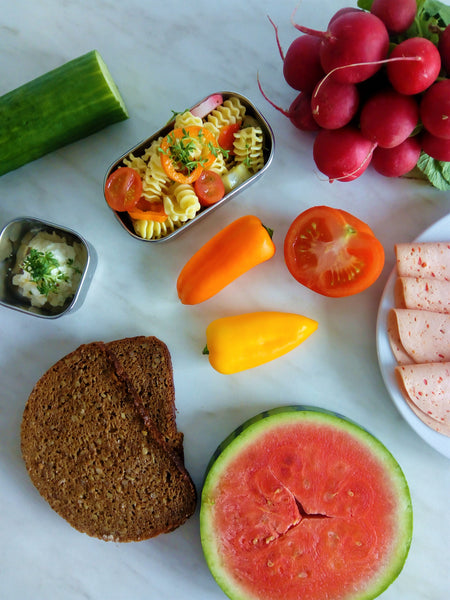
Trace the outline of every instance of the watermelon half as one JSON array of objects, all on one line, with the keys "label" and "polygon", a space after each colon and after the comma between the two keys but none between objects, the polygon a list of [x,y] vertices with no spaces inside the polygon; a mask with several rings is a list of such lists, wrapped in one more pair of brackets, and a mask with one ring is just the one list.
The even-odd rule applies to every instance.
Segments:
[{"label": "watermelon half", "polygon": [[364,429],[342,417],[324,410],[302,406],[289,406],[266,411],[244,423],[218,447],[208,466],[202,493],[200,515],[201,542],[208,567],[220,587],[232,600],[370,600],[383,592],[401,571],[409,551],[412,535],[412,507],[408,485],[400,466],[384,445]]}]

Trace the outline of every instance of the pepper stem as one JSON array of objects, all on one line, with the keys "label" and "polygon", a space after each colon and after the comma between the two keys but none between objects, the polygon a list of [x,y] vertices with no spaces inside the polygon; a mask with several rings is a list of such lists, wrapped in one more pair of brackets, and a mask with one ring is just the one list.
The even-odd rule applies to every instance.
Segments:
[{"label": "pepper stem", "polygon": [[264,228],[265,228],[269,235],[272,240],[273,236],[273,232],[274,233],[273,229],[272,229],[268,227],[263,224],[262,224]]}]

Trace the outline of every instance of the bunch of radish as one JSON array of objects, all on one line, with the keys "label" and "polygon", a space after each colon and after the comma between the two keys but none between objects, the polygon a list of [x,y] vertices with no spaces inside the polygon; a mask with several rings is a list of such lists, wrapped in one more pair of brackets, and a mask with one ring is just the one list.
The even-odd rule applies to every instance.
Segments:
[{"label": "bunch of radish", "polygon": [[445,163],[450,161],[450,25],[433,25],[438,44],[422,36],[407,37],[406,33],[416,18],[417,0],[374,0],[365,3],[370,5],[370,10],[353,7],[342,8],[332,17],[324,33],[292,22],[302,34],[294,40],[284,56],[274,22],[278,48],[283,61],[283,75],[288,85],[299,93],[286,111],[267,98],[258,79],[260,90],[273,107],[282,112],[300,130],[316,132],[313,149],[313,157],[318,169],[332,181],[350,181],[360,176],[370,164],[382,175],[395,178],[409,173],[423,156]]}]

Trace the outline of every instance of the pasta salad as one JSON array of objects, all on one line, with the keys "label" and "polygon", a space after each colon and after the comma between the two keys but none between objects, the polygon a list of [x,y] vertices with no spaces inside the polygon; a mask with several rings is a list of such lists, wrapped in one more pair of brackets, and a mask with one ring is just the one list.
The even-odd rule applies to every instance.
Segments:
[{"label": "pasta salad", "polygon": [[[193,109],[176,114],[171,131],[152,140],[142,153],[128,153],[122,160],[122,164],[108,176],[105,188],[105,196],[108,203],[115,210],[129,214],[135,234],[146,240],[163,238],[193,219],[206,207],[217,201],[262,169],[265,163],[264,154],[264,133],[257,119],[248,114],[245,104],[236,96],[229,96],[204,116],[197,115]],[[122,196],[117,205],[117,195]]]}]

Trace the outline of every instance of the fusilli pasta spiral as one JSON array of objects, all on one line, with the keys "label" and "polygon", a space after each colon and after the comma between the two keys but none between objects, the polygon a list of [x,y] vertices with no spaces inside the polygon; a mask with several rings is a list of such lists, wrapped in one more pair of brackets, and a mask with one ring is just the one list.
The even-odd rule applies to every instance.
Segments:
[{"label": "fusilli pasta spiral", "polygon": [[134,220],[133,225],[135,232],[141,237],[145,239],[159,239],[173,232],[177,228],[177,224],[169,217],[166,221],[160,222],[148,220]]},{"label": "fusilli pasta spiral", "polygon": [[240,100],[236,97],[231,97],[211,112],[207,117],[205,125],[205,128],[210,130],[218,138],[220,128],[227,125],[235,123],[242,120],[245,115],[246,109]]},{"label": "fusilli pasta spiral", "polygon": [[228,169],[224,156],[222,153],[218,153],[218,154],[214,162],[210,167],[210,170],[222,175],[226,173]]},{"label": "fusilli pasta spiral", "polygon": [[174,124],[174,128],[185,128],[191,126],[203,126],[204,124],[202,119],[191,114],[190,111],[185,111],[184,113],[180,113],[176,115]]},{"label": "fusilli pasta spiral", "polygon": [[200,203],[192,185],[177,183],[170,188],[170,193],[166,194],[163,199],[165,212],[174,223],[179,222],[183,223],[194,218],[197,213],[200,209]]},{"label": "fusilli pasta spiral", "polygon": [[264,166],[263,145],[263,133],[260,127],[247,127],[235,133],[234,150],[235,158],[237,162],[245,162],[248,167],[254,172],[258,171]]}]

